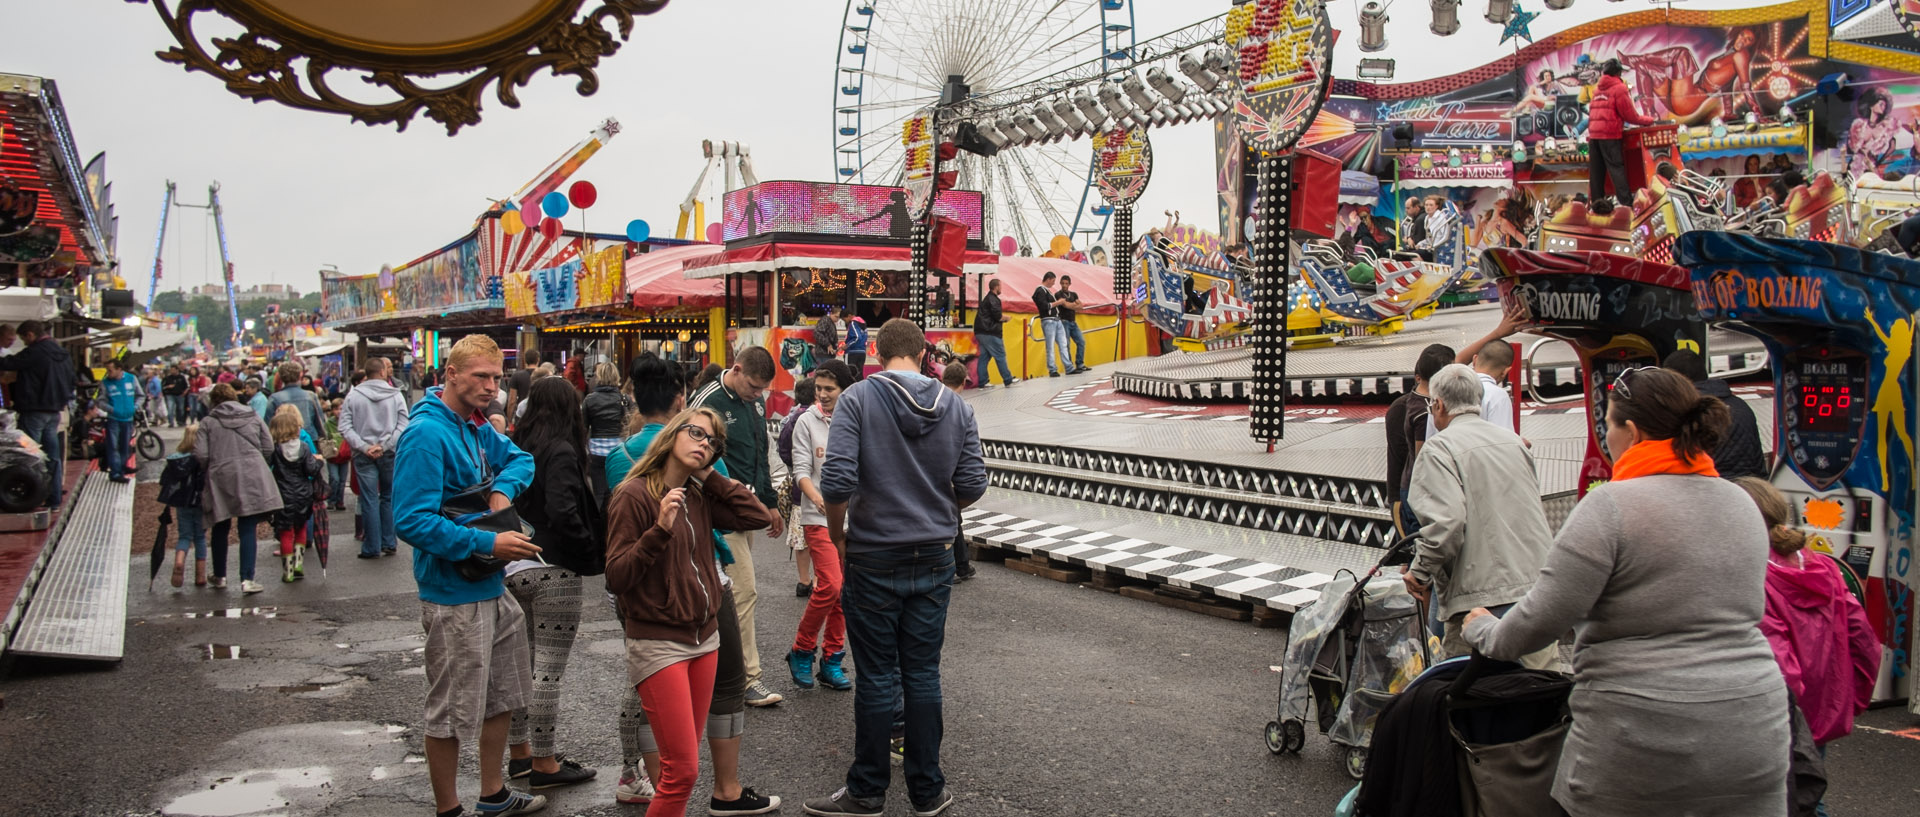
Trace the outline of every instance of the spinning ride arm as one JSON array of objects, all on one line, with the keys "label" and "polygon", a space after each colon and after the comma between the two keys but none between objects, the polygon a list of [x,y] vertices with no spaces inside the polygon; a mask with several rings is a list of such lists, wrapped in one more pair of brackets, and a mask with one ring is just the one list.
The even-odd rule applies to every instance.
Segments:
[{"label": "spinning ride arm", "polygon": [[224,227],[223,211],[218,196],[220,185],[216,182],[209,187],[209,206],[215,221],[216,231],[219,242],[224,282],[229,308],[231,327],[230,343],[237,346],[242,330],[242,325],[237,314],[237,301],[235,297],[234,268],[230,258]]},{"label": "spinning ride arm", "polygon": [[177,187],[175,183],[167,180],[159,227],[157,233],[147,304],[151,309],[162,273],[162,257],[166,232],[170,213],[174,205],[174,199]]}]

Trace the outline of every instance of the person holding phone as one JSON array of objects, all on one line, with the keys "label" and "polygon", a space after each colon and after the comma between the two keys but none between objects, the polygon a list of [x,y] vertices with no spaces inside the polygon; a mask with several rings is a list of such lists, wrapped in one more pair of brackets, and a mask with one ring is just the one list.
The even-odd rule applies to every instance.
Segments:
[{"label": "person holding phone", "polygon": [[614,491],[609,503],[606,587],[616,596],[625,634],[629,681],[636,687],[660,751],[662,768],[648,812],[655,817],[682,817],[699,773],[698,751],[701,729],[711,704],[720,644],[720,610],[726,601],[713,548],[713,528],[750,532],[770,526],[774,517],[746,486],[718,473],[712,468],[726,444],[727,426],[718,412],[703,407],[684,411],[667,423]]},{"label": "person holding phone", "polygon": [[455,566],[472,556],[483,555],[505,562],[532,558],[542,550],[519,531],[490,532],[460,525],[441,512],[448,498],[490,482],[490,510],[505,511],[533,479],[534,458],[495,429],[482,413],[497,392],[504,358],[495,342],[484,335],[468,335],[454,344],[447,358],[445,385],[431,389],[406,412],[410,420],[396,443],[394,522],[399,537],[415,548],[414,571],[421,603],[427,692],[424,746],[436,811],[443,817],[464,814],[456,783],[461,742],[479,732],[479,767],[482,796],[475,811],[483,815],[527,814],[545,807],[545,797],[508,789],[502,770],[512,712],[530,703],[532,666],[523,613],[497,570],[471,581]]}]

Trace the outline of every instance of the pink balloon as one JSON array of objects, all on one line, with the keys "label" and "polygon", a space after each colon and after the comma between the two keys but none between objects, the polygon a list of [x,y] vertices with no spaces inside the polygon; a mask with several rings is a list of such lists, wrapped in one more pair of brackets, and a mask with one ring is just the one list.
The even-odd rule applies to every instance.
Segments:
[{"label": "pink balloon", "polygon": [[576,208],[581,209],[590,208],[597,200],[597,191],[593,184],[584,180],[573,183],[570,187],[568,193],[569,202]]},{"label": "pink balloon", "polygon": [[542,212],[540,207],[536,206],[529,209],[520,210],[522,221],[527,230],[538,231],[542,222],[548,220]]},{"label": "pink balloon", "polygon": [[1011,236],[1003,236],[998,243],[999,254],[1006,256],[1011,256],[1018,252],[1018,245],[1016,240]]},{"label": "pink balloon", "polygon": [[708,225],[706,229],[706,237],[708,242],[713,243],[721,243],[723,234],[722,225],[716,222]]}]

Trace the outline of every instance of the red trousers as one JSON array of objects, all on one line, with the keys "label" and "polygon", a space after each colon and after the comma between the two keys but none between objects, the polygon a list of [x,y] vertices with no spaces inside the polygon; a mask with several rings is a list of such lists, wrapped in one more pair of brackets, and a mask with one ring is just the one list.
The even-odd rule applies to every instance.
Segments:
[{"label": "red trousers", "polygon": [[286,556],[290,555],[295,551],[297,546],[304,546],[307,541],[306,531],[304,527],[292,530],[283,530],[276,532],[280,545],[280,556]]},{"label": "red trousers", "polygon": [[697,658],[673,664],[650,676],[636,688],[660,751],[662,766],[661,780],[657,781],[656,794],[647,810],[648,817],[683,817],[699,774],[699,745],[713,695],[718,652],[709,652]]},{"label": "red trousers", "polygon": [[846,626],[841,604],[843,577],[839,555],[825,526],[803,526],[803,534],[813,566],[815,579],[807,605],[800,621],[793,651],[813,652],[818,645],[826,656],[845,651]]}]

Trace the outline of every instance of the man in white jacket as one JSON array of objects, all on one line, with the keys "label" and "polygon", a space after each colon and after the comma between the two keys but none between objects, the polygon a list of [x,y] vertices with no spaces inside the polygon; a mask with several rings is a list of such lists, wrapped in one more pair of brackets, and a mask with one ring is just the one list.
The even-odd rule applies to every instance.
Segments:
[{"label": "man in white jacket", "polygon": [[364,531],[359,558],[371,559],[396,553],[392,503],[395,458],[393,446],[408,423],[407,404],[404,392],[391,382],[391,361],[376,357],[367,366],[367,379],[351,390],[339,414],[339,431],[351,448]]}]

